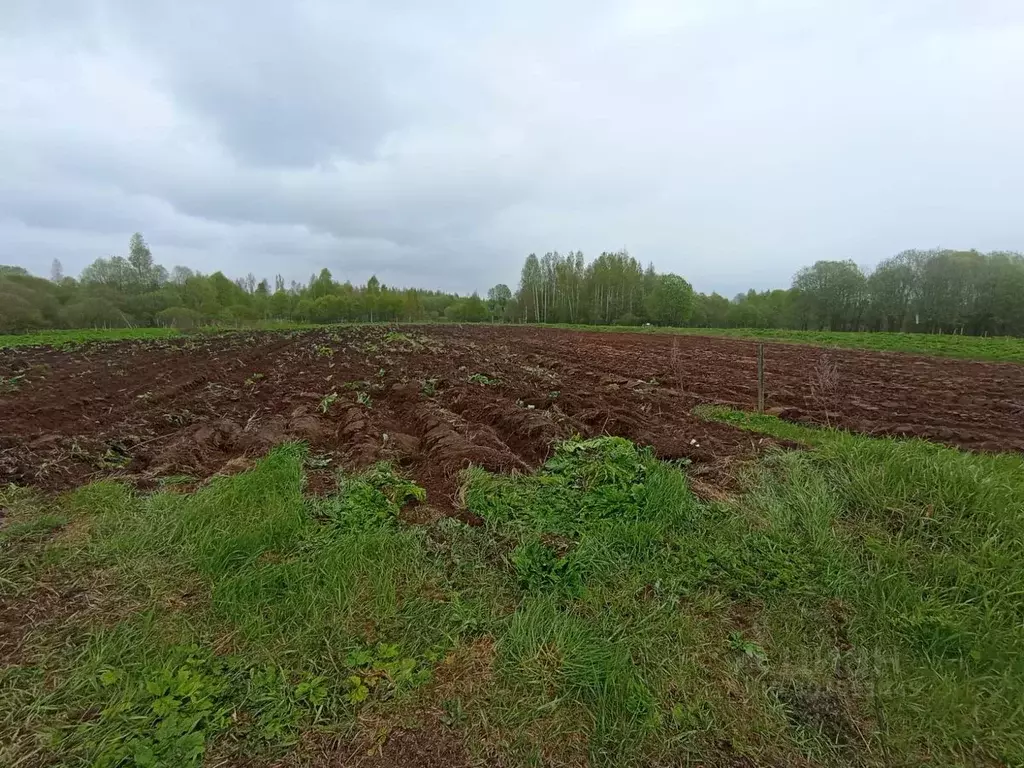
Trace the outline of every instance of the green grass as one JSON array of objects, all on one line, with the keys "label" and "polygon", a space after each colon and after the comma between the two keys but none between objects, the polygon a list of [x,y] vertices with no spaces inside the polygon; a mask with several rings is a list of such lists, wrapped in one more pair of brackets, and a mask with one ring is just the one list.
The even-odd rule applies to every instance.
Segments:
[{"label": "green grass", "polygon": [[311,324],[272,321],[237,328],[218,326],[208,326],[185,332],[174,328],[162,327],[151,328],[147,327],[100,329],[54,330],[12,335],[0,335],[0,349],[6,347],[39,346],[64,347],[93,342],[113,342],[127,340],[147,340],[172,338],[191,333],[211,334],[232,332],[240,330],[271,330],[290,331],[314,329],[327,326]]},{"label": "green grass", "polygon": [[160,339],[178,336],[180,332],[172,328],[114,328],[104,329],[54,330],[14,335],[0,335],[0,348],[27,346],[46,346],[59,347],[94,342],[108,342],[126,340],[139,340]]},{"label": "green grass", "polygon": [[567,441],[536,474],[509,476],[467,471],[462,499],[487,525],[473,528],[451,518],[426,526],[404,524],[401,509],[424,501],[424,492],[384,464],[342,479],[336,496],[315,500],[303,496],[303,447],[281,446],[246,474],[216,480],[195,492],[140,495],[114,483],[98,483],[53,501],[11,488],[0,499],[7,513],[0,544],[0,595],[10,615],[31,615],[18,651],[0,660],[0,765],[47,759],[63,765],[200,765],[244,754],[274,761],[312,730],[340,739],[346,754],[400,726],[414,730],[439,712],[476,759],[500,754],[508,765],[638,766],[651,764],[868,766],[1022,764],[1024,753],[1024,460],[1016,456],[973,455],[923,442],[868,438],[712,408],[705,417],[807,443],[809,451],[775,452],[747,470],[741,494],[727,502],[705,502],[690,493],[684,473],[620,438]]},{"label": "green grass", "polygon": [[1010,337],[983,337],[952,335],[876,332],[839,332],[736,328],[723,329],[707,328],[660,328],[656,327],[564,325],[559,327],[610,332],[676,333],[690,335],[720,336],[744,339],[855,349],[897,352],[975,360],[1024,363],[1024,338]]},{"label": "green grass", "polygon": [[[788,342],[845,348],[900,352],[956,358],[1005,362],[1024,362],[1024,339],[1013,337],[984,337],[936,334],[872,332],[827,332],[762,329],[713,329],[710,334],[770,341]],[[693,333],[700,333],[700,329],[692,329]]]}]

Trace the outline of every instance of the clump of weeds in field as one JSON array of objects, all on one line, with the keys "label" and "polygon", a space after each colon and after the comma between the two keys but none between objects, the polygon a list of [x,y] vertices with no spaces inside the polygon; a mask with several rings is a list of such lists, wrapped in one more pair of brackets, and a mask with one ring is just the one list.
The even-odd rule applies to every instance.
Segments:
[{"label": "clump of weeds in field", "polygon": [[318,345],[315,350],[316,357],[332,358],[334,355],[334,351],[332,347],[325,345]]},{"label": "clump of weeds in field", "polygon": [[265,374],[258,372],[254,373],[245,380],[245,385],[249,387],[254,387],[258,383],[262,381],[266,378]]},{"label": "clump of weeds in field", "polygon": [[364,391],[359,391],[356,395],[356,402],[361,405],[367,408],[372,408],[372,400],[371,396],[368,392]]},{"label": "clump of weeds in field", "polygon": [[440,340],[424,334],[416,336],[412,338],[422,347],[426,349],[432,354],[439,354],[443,352],[445,348],[444,343]]},{"label": "clump of weeds in field", "polygon": [[759,645],[749,640],[743,636],[742,632],[736,631],[732,631],[729,637],[729,645],[732,650],[739,652],[761,665],[766,665],[768,660],[767,655],[763,648]]},{"label": "clump of weeds in field", "polygon": [[424,396],[433,397],[438,391],[439,378],[431,378],[423,380],[421,387],[421,392]]},{"label": "clump of weeds in field", "polygon": [[465,723],[467,716],[461,699],[457,698],[447,699],[442,702],[443,713],[440,717],[441,722],[448,727],[459,728]]},{"label": "clump of weeds in field", "polygon": [[474,373],[468,377],[468,382],[471,383],[487,386],[492,386],[500,384],[499,379],[493,379],[482,373]]},{"label": "clump of weeds in field", "polygon": [[426,500],[425,490],[398,474],[390,463],[380,462],[362,473],[351,475],[342,475],[339,479],[339,493],[319,503],[316,510],[318,515],[348,529],[375,530],[382,527],[391,528],[397,525],[398,516],[405,504],[413,501],[421,502]]},{"label": "clump of weeds in field", "polygon": [[137,671],[109,666],[100,670],[96,681],[104,688],[119,692],[118,705],[104,709],[95,720],[88,720],[78,727],[71,738],[89,752],[96,754],[95,765],[116,766],[128,761],[135,765],[198,766],[202,761],[208,741],[228,728],[240,707],[250,710],[253,719],[242,729],[248,739],[276,741],[296,737],[299,724],[325,703],[328,693],[326,678],[304,676],[290,680],[275,664],[252,665],[237,657],[222,657],[196,645],[171,647],[161,662]]},{"label": "clump of weeds in field", "polygon": [[570,554],[560,553],[539,539],[532,539],[518,546],[511,554],[510,559],[522,587],[528,591],[538,593],[560,591],[577,597],[581,594],[583,585],[580,575],[574,566],[574,562]]},{"label": "clump of weeds in field", "polygon": [[395,347],[412,351],[423,347],[422,343],[416,339],[404,333],[397,331],[389,331],[383,338],[383,345],[391,347]]},{"label": "clump of weeds in field", "polygon": [[131,463],[132,459],[130,452],[126,446],[120,442],[116,441],[109,444],[99,460],[99,464],[103,467],[108,468],[122,468],[126,467]]},{"label": "clump of weeds in field", "polygon": [[360,704],[372,695],[382,699],[390,698],[397,693],[421,685],[431,678],[431,668],[424,660],[402,655],[399,644],[389,643],[378,643],[375,647],[355,650],[348,654],[345,661],[352,669],[352,673],[346,680],[347,693],[346,697],[351,704]]},{"label": "clump of weeds in field", "polygon": [[322,413],[326,414],[332,405],[337,401],[339,396],[336,391],[326,395],[320,400],[319,409]]}]

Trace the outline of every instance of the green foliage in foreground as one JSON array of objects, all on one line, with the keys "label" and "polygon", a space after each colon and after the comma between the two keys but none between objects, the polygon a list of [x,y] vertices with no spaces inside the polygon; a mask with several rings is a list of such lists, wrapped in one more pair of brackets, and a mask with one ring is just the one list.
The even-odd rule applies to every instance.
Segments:
[{"label": "green foliage in foreground", "polygon": [[[684,473],[619,438],[568,441],[537,474],[502,476],[471,469],[462,495],[467,509],[487,520],[481,528],[446,519],[425,528],[400,522],[403,506],[422,501],[423,492],[384,464],[342,481],[338,496],[313,501],[302,496],[303,448],[282,446],[245,475],[217,479],[193,494],[138,495],[117,484],[95,483],[52,504],[12,488],[0,500],[9,511],[0,545],[0,599],[17,609],[52,593],[89,594],[90,600],[37,615],[20,649],[0,662],[0,764],[40,755],[67,765],[195,765],[240,753],[274,756],[311,728],[358,738],[361,722],[412,727],[426,711],[445,711],[477,758],[501,753],[509,764],[639,765],[680,763],[844,766],[1020,764],[1024,759],[1024,594],[1024,461],[1017,457],[971,455],[917,441],[876,440],[718,410],[708,416],[814,443],[811,451],[773,454],[750,472],[743,496],[725,503],[705,502],[690,494]],[[460,679],[458,662],[476,659]]]}]

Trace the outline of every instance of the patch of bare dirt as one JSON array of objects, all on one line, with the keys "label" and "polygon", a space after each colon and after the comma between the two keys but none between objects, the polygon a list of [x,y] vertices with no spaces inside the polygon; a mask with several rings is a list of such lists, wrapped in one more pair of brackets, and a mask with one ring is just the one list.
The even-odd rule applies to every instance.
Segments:
[{"label": "patch of bare dirt", "polygon": [[360,740],[349,753],[343,748],[325,761],[318,764],[318,768],[409,768],[454,768],[469,767],[473,765],[458,732],[445,725],[436,716],[423,716],[421,725],[415,728],[399,727],[384,730]]},{"label": "patch of bare dirt", "polygon": [[24,663],[31,657],[33,637],[52,636],[55,631],[88,617],[124,615],[130,608],[113,587],[113,582],[105,578],[107,574],[96,572],[89,583],[58,580],[40,582],[25,594],[0,596],[0,666],[11,666]]},{"label": "patch of bare dirt", "polygon": [[[456,508],[460,471],[472,463],[496,471],[526,470],[546,460],[554,442],[572,435],[619,435],[652,447],[661,458],[685,460],[698,494],[717,499],[731,489],[736,465],[776,441],[692,416],[693,407],[707,402],[751,410],[756,402],[755,343],[733,339],[510,327],[445,325],[386,328],[371,326],[292,332],[240,332],[151,341],[93,344],[70,350],[22,348],[0,350],[0,376],[39,370],[21,388],[0,398],[0,481],[60,491],[100,477],[121,477],[152,488],[161,477],[183,475],[198,479],[242,470],[272,446],[287,440],[305,440],[320,464],[309,480],[313,492],[329,493],[337,468],[358,469],[382,459],[398,463],[427,489],[429,505],[450,515]],[[919,436],[974,450],[1024,451],[1024,422],[1021,418],[1024,366],[766,343],[767,405],[784,418],[816,424],[826,423],[871,434]]]}]

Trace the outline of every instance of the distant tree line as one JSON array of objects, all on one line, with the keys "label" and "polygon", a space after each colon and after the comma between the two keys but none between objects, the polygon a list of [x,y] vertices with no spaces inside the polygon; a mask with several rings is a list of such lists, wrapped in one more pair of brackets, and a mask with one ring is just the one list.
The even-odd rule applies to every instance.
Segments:
[{"label": "distant tree line", "polygon": [[546,323],[637,325],[647,323],[670,326],[683,326],[688,324],[694,312],[696,299],[691,285],[679,275],[657,273],[651,264],[645,268],[627,252],[603,253],[587,265],[582,252],[576,251],[564,256],[554,251],[539,258],[533,253],[526,258],[521,274],[519,289],[505,308],[504,316],[506,320]]},{"label": "distant tree line", "polygon": [[698,296],[691,324],[706,327],[741,327],[844,331],[891,331],[985,335],[1024,336],[1024,255],[1019,253],[940,250],[909,250],[883,261],[867,274],[851,261],[820,261],[796,273],[790,290],[750,291],[729,300],[716,294]]},{"label": "distant tree line", "polygon": [[795,274],[790,288],[742,293],[730,299],[716,293],[695,295],[687,281],[677,275],[657,273],[651,264],[645,268],[626,252],[604,253],[586,265],[582,253],[529,255],[524,263],[519,288],[505,315],[506,319],[539,322],[634,325],[644,323],[673,326],[765,328],[842,331],[892,331],[1024,336],[1024,257],[1020,253],[937,250],[907,251],[884,261],[867,274],[852,261],[819,261]]},{"label": "distant tree line", "polygon": [[127,257],[98,258],[76,278],[68,277],[55,259],[49,280],[33,276],[21,267],[0,266],[0,334],[54,328],[172,326],[184,329],[209,325],[245,326],[273,320],[320,323],[389,321],[508,322],[774,328],[813,330],[877,330],[1024,336],[1024,255],[1009,252],[907,251],[885,261],[867,275],[851,261],[820,261],[796,274],[790,288],[741,294],[733,298],[696,293],[683,277],[642,265],[626,251],[602,253],[588,264],[580,251],[526,257],[516,291],[501,283],[491,288],[484,297],[383,285],[373,276],[363,285],[335,281],[326,268],[303,283],[258,279],[252,274],[233,281],[219,271],[207,276],[180,265],[169,270],[156,263],[141,233],[130,239]]},{"label": "distant tree line", "polygon": [[240,326],[275,320],[319,323],[389,321],[435,321],[480,322],[496,318],[478,295],[465,297],[437,291],[388,287],[373,276],[362,286],[335,281],[327,268],[312,276],[307,283],[286,283],[279,274],[272,283],[251,274],[233,281],[219,271],[207,276],[180,265],[169,270],[155,263],[150,249],[140,233],[131,237],[128,257],[99,258],[83,270],[78,280],[64,276],[60,262],[54,261],[49,280],[34,277],[21,267],[0,266],[0,334],[54,328],[172,326],[184,329],[210,325]]}]

